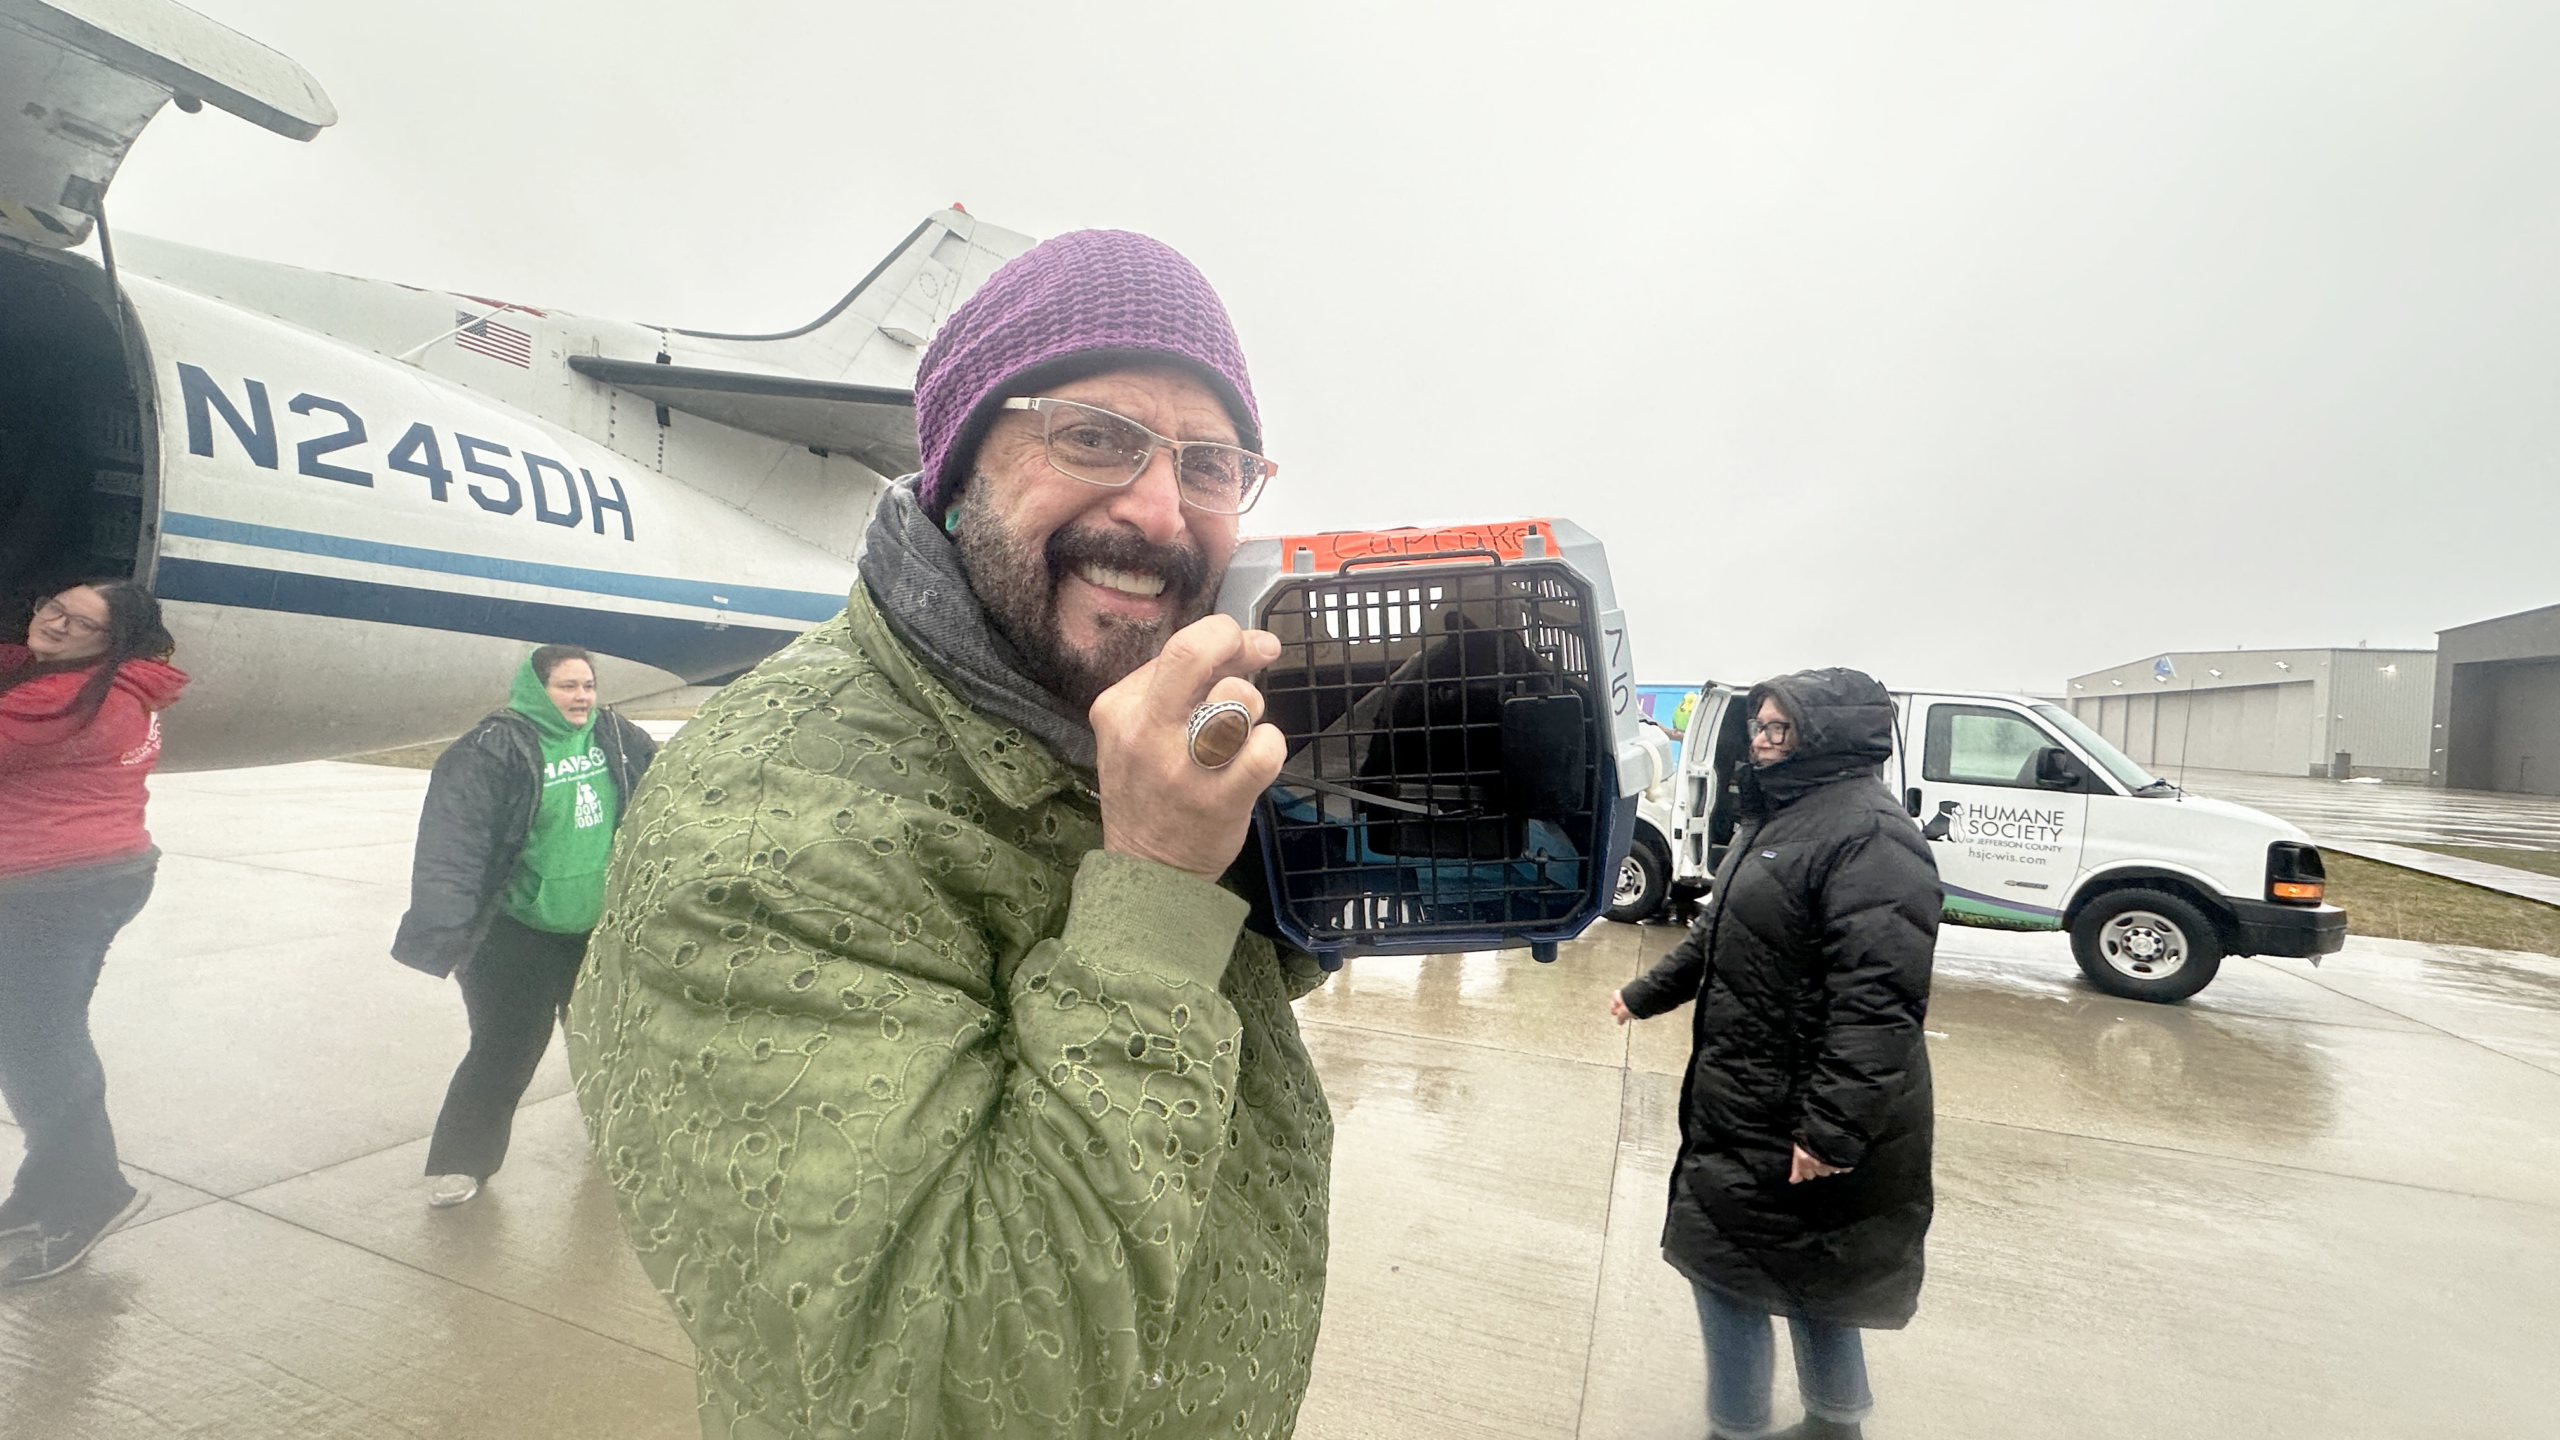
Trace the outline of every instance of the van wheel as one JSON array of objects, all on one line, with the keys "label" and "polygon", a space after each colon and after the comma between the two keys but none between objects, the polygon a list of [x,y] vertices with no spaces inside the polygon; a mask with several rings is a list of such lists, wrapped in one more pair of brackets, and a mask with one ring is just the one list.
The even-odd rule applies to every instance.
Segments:
[{"label": "van wheel", "polygon": [[2180,1001],[2203,989],[2216,975],[2223,950],[2217,931],[2191,902],[2161,891],[2130,889],[2107,893],[2092,902],[2071,927],[2073,950],[2086,977],[2100,990],[2122,997],[2158,1003]]},{"label": "van wheel", "polygon": [[1640,923],[1660,909],[1668,887],[1669,861],[1656,846],[1639,837],[1631,846],[1619,869],[1612,903],[1605,918],[1622,923]]}]

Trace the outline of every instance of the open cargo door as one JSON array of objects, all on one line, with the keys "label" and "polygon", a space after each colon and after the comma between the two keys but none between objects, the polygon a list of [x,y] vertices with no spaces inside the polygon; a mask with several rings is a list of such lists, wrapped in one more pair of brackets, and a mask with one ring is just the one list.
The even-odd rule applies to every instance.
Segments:
[{"label": "open cargo door", "polygon": [[0,236],[47,248],[74,247],[88,238],[108,187],[132,143],[162,106],[173,99],[188,112],[208,103],[290,138],[308,141],[337,119],[335,108],[310,74],[288,58],[170,0],[0,0]]}]

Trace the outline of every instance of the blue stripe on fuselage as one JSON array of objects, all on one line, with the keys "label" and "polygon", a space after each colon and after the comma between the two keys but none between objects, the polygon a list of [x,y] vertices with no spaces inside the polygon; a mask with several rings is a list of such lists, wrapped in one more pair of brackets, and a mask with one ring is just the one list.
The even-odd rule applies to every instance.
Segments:
[{"label": "blue stripe on fuselage", "polygon": [[693,581],[523,561],[362,540],[176,512],[162,516],[165,534],[450,574],[814,622],[831,618],[845,604],[845,595]]},{"label": "blue stripe on fuselage", "polygon": [[795,638],[797,632],[465,594],[163,556],[158,564],[154,587],[164,600],[409,626],[543,644],[572,644],[652,665],[696,684],[740,673]]}]

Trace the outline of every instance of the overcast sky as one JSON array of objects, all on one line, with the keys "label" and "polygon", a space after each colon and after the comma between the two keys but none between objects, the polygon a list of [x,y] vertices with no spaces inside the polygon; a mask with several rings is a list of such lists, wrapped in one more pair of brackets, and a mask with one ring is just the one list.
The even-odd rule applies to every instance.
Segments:
[{"label": "overcast sky", "polygon": [[1966,0],[1629,6],[492,3],[197,0],[197,8],[304,63],[337,102],[341,124],[300,146],[216,113],[163,112],[113,187],[119,227],[253,256],[643,321],[740,332],[790,327],[822,312],[930,210],[952,201],[1013,230],[1126,227],[1161,236],[1200,263],[1236,313],[1283,480],[1252,519],[1259,531],[1546,514],[1573,517],[1606,540],[1646,681],[1746,680],[1807,665],[1854,664],[1898,686],[2034,687],[2167,648],[2431,643],[2434,630],[2560,599],[2560,8],[2542,0],[2184,0],[2096,7]]}]

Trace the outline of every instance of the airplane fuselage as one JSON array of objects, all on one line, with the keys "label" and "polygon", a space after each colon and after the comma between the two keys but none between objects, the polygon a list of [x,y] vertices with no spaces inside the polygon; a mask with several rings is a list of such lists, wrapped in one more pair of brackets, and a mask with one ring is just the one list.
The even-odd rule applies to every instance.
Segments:
[{"label": "airplane fuselage", "polygon": [[[120,246],[121,335],[105,303],[105,277],[84,257],[0,245],[0,300],[45,292],[51,306],[9,305],[0,332],[0,373],[52,366],[41,403],[0,409],[0,469],[14,449],[39,458],[0,475],[0,520],[79,539],[0,552],[0,586],[21,598],[90,573],[132,573],[154,582],[195,683],[167,721],[169,765],[196,768],[353,753],[453,735],[503,698],[506,676],[533,643],[573,643],[598,651],[607,698],[627,698],[733,675],[843,605],[863,524],[893,461],[803,443],[798,429],[865,408],[805,398],[810,370],[857,378],[894,397],[911,375],[915,351],[863,313],[781,338],[702,336],[281,267],[128,238]],[[968,218],[949,212],[922,227],[863,287],[924,331],[1019,238],[992,231],[993,248],[970,243]],[[716,375],[782,395],[788,439],[706,419],[576,371],[571,359],[663,363],[668,377]],[[109,381],[119,352],[127,384]]]},{"label": "airplane fuselage", "polygon": [[[850,557],[670,478],[657,468],[573,428],[410,365],[156,281],[129,278],[125,294],[149,341],[162,478],[155,577],[198,681],[188,714],[171,713],[172,760],[223,763],[257,730],[231,717],[285,708],[320,748],[368,748],[448,735],[493,703],[494,681],[531,642],[579,644],[655,672],[610,675],[613,691],[627,695],[735,673],[840,606],[851,576]],[[665,443],[652,407],[595,395],[562,364],[561,337],[543,326],[541,342],[493,339],[494,353],[441,342],[454,369],[487,368],[508,389],[551,373],[563,408],[654,459]],[[864,515],[879,481],[867,471],[823,477],[846,515]],[[435,301],[420,341],[486,308]],[[503,311],[479,327],[531,337],[538,317]],[[348,694],[348,676],[412,692],[388,707],[380,694]],[[368,649],[400,657],[390,668],[372,663]]]},{"label": "airplane fuselage", "polygon": [[130,145],[165,107],[216,108],[291,139],[311,140],[338,118],[319,82],[289,59],[170,0],[0,0],[0,625],[23,619],[34,600],[84,579],[135,576],[157,587],[193,683],[164,726],[172,769],[340,755],[450,736],[497,703],[529,646],[566,642],[594,650],[608,700],[734,675],[843,603],[869,508],[890,477],[915,463],[911,383],[924,340],[992,269],[1031,242],[951,209],[930,216],[816,322],[773,336],[728,335],[618,322],[244,259],[110,233],[106,197]]}]

